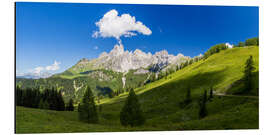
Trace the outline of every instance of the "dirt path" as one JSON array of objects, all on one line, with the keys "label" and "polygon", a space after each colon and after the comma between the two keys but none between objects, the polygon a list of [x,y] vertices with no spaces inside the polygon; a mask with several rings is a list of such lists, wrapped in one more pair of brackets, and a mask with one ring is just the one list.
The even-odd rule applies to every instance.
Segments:
[{"label": "dirt path", "polygon": [[234,95],[222,93],[216,93],[213,95],[221,96],[234,97],[243,97],[250,98],[257,99],[260,97],[256,96],[242,95]]}]

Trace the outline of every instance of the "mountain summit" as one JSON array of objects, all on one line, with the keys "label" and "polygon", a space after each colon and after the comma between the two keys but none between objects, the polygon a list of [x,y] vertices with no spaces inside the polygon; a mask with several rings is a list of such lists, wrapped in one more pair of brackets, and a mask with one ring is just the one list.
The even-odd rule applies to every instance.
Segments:
[{"label": "mountain summit", "polygon": [[171,64],[175,64],[176,65],[190,59],[190,58],[179,53],[179,54],[175,56],[171,54],[170,54],[165,50],[163,50],[154,54],[149,53],[151,52],[146,53],[140,50],[141,49],[136,49],[134,52],[126,50],[125,52],[124,47],[122,44],[116,44],[112,50],[109,53],[105,52],[101,53],[99,57],[95,59],[89,60],[84,58],[79,61],[71,70],[76,71],[83,72],[87,70],[101,69],[112,70],[118,72],[123,72],[121,73],[127,72],[132,69],[134,69],[147,68],[152,66],[159,69],[160,70]]}]

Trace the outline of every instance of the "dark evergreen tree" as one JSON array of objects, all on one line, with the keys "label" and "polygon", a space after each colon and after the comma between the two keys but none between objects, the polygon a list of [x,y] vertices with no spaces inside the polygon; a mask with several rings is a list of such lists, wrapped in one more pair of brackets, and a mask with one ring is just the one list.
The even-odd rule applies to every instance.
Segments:
[{"label": "dark evergreen tree", "polygon": [[65,103],[63,99],[61,91],[57,92],[59,93],[55,93],[57,94],[56,98],[57,108],[58,111],[64,111],[65,109]]},{"label": "dark evergreen tree", "polygon": [[23,96],[23,92],[21,88],[17,85],[16,88],[15,93],[16,91],[16,98],[15,96],[16,105],[18,106],[22,106],[23,105],[22,102]]},{"label": "dark evergreen tree", "polygon": [[84,122],[91,123],[98,123],[98,116],[95,103],[94,101],[94,97],[92,92],[90,88],[90,87],[87,86],[86,90],[83,97],[79,113],[79,119]]},{"label": "dark evergreen tree", "polygon": [[238,47],[244,47],[245,45],[245,43],[243,42],[239,42],[238,45]]},{"label": "dark evergreen tree", "polygon": [[188,86],[186,96],[184,102],[185,105],[187,105],[192,101],[191,98],[191,88],[189,87]]},{"label": "dark evergreen tree", "polygon": [[248,92],[253,88],[252,83],[252,73],[255,69],[253,59],[253,58],[250,54],[250,56],[247,60],[245,64],[244,77],[244,81],[245,87],[244,92]]},{"label": "dark evergreen tree", "polygon": [[141,109],[140,110],[140,105],[136,95],[133,89],[131,89],[127,98],[125,102],[125,104],[120,113],[120,121],[123,126],[127,126],[130,125],[131,127],[135,126],[139,126],[144,124],[145,120],[144,116],[143,118],[143,113]]},{"label": "dark evergreen tree", "polygon": [[207,98],[207,91],[205,89],[203,96],[200,98],[199,103],[199,117],[200,119],[205,117],[206,115],[207,117],[207,110],[206,106]]},{"label": "dark evergreen tree", "polygon": [[43,108],[44,104],[43,100],[40,100],[39,105],[40,106],[37,108],[41,109],[45,109]]},{"label": "dark evergreen tree", "polygon": [[70,99],[67,106],[66,110],[69,111],[74,111],[73,101],[74,100]]},{"label": "dark evergreen tree", "polygon": [[78,107],[78,112],[82,111],[81,110],[81,106],[79,102]]},{"label": "dark evergreen tree", "polygon": [[247,39],[245,42],[245,45],[248,46],[258,46],[259,44],[259,39],[257,38],[249,38],[251,39]]},{"label": "dark evergreen tree", "polygon": [[209,99],[212,99],[213,97],[213,87],[211,86],[210,88]]},{"label": "dark evergreen tree", "polygon": [[47,101],[43,101],[42,98],[39,103],[39,107],[37,108],[44,109],[49,109],[49,105]]},{"label": "dark evergreen tree", "polygon": [[36,88],[33,92],[34,94],[33,101],[34,99],[33,104],[34,109],[35,108],[39,108],[39,103],[41,99],[41,94],[39,88]]},{"label": "dark evergreen tree", "polygon": [[49,105],[47,101],[44,101],[43,104],[43,109],[49,109]]}]

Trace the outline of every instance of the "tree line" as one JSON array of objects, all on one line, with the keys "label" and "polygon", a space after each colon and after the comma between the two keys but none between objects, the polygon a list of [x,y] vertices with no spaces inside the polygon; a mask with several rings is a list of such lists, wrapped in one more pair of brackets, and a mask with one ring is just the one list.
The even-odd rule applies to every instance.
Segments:
[{"label": "tree line", "polygon": [[245,40],[247,41],[242,42],[242,41],[238,43],[235,47],[239,47],[250,46],[259,46],[259,38],[257,37],[253,38],[252,38]]},{"label": "tree line", "polygon": [[15,91],[16,95],[15,100],[17,106],[21,106],[33,108],[47,109],[51,110],[62,111],[69,110],[67,111],[72,111],[74,110],[73,101],[72,99],[69,100],[69,104],[67,105],[65,105],[65,103],[63,99],[61,91],[57,91],[55,88],[47,89],[46,89],[41,92],[39,88],[26,88],[24,89],[18,86],[16,86],[16,90]]},{"label": "tree line", "polygon": [[[203,58],[206,59],[210,56],[216,53],[218,53],[222,50],[224,50],[228,49],[228,46],[224,43],[220,43],[222,44],[218,44],[213,46],[205,52]],[[237,45],[233,46],[234,48],[237,47],[254,46],[259,46],[259,38],[257,37],[253,38],[250,38],[243,42],[239,42]]]},{"label": "tree line", "polygon": [[226,50],[228,47],[226,44],[222,43],[220,44],[218,44],[213,46],[204,53],[204,59],[206,59],[210,56],[216,53],[218,53],[222,50]]}]

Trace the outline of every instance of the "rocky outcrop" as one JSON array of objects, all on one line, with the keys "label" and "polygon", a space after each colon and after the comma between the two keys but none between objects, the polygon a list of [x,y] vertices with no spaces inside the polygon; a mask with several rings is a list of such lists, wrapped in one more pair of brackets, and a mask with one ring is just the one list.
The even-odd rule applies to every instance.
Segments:
[{"label": "rocky outcrop", "polygon": [[153,55],[149,52],[150,53],[146,53],[138,49],[137,48],[134,52],[130,51],[131,52],[127,51],[124,50],[124,46],[121,44],[116,44],[112,50],[108,53],[104,52],[100,54],[100,56],[96,59],[91,60],[83,59],[78,62],[78,68],[81,69],[83,65],[90,65],[94,69],[107,69],[112,70],[118,72],[123,72],[121,73],[127,72],[132,69],[135,70],[135,69],[146,68],[150,66],[152,66],[156,69],[162,69],[170,64],[176,64],[177,62],[181,62],[180,59],[185,60],[189,59],[189,57],[187,57],[181,54],[179,54],[176,56],[170,54],[165,50],[163,50],[159,52],[157,52]]}]

